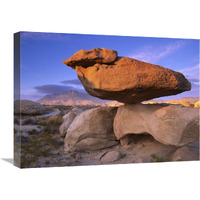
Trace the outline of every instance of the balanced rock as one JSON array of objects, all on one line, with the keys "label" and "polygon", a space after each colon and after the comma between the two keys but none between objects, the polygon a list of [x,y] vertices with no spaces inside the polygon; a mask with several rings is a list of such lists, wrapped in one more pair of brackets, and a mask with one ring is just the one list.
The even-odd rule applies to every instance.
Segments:
[{"label": "balanced rock", "polygon": [[[192,144],[199,141],[199,110],[195,108],[191,108],[185,107],[178,105],[146,104],[127,104],[129,105],[120,106],[114,119],[114,132],[118,140],[122,140],[122,143],[124,143],[123,139],[127,140],[127,136],[130,134],[142,134],[146,133],[152,135],[157,141],[166,145],[183,146],[183,145]],[[125,141],[126,144],[129,141]]]},{"label": "balanced rock", "polygon": [[39,115],[44,113],[45,109],[45,107],[39,103],[27,100],[16,100],[14,103],[14,113],[16,114],[33,115]]},{"label": "balanced rock", "polygon": [[[117,57],[113,56],[112,62],[108,63],[108,61],[100,58],[98,56],[94,58],[89,54],[88,58],[86,53],[84,53],[84,60],[82,57],[81,53],[78,52],[64,62],[65,64],[75,68],[79,78],[85,89],[90,95],[97,97],[101,99],[116,100],[123,103],[136,103],[155,98],[164,96],[173,95],[186,91],[191,90],[191,83],[185,78],[183,74],[171,70],[160,66],[125,57]],[[101,49],[94,49],[90,52],[95,52],[95,56],[97,55],[101,55]],[[107,51],[113,51],[103,49],[104,54],[102,58],[106,58]],[[80,50],[84,52],[84,50]]]},{"label": "balanced rock", "polygon": [[95,48],[93,49],[88,51],[83,49],[77,52],[67,60],[63,61],[64,63],[65,64],[74,68],[77,66],[81,66],[86,67],[91,66],[97,63],[104,64],[108,64],[112,63],[116,60],[117,56],[117,51],[103,48]]},{"label": "balanced rock", "polygon": [[105,107],[99,107],[101,108],[96,108],[88,110],[85,111],[76,116],[69,128],[68,127],[67,133],[65,139],[65,149],[66,151],[74,149],[75,150],[96,150],[101,149],[113,146],[119,143],[116,140],[116,138],[113,132],[113,122],[115,114],[116,114],[117,108]]},{"label": "balanced rock", "polygon": [[68,129],[71,124],[76,116],[82,112],[83,112],[83,110],[78,108],[75,108],[70,111],[70,112],[63,116],[63,122],[60,127],[59,130],[61,136],[64,137],[65,137]]}]

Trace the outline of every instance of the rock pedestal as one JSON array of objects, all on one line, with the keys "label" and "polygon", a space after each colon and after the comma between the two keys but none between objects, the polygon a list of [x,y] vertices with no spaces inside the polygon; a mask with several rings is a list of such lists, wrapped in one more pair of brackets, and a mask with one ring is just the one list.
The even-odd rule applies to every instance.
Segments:
[{"label": "rock pedestal", "polygon": [[[120,140],[122,145],[130,144],[129,136],[133,135],[144,135],[149,134],[160,144],[173,149],[175,148],[193,144],[199,141],[199,110],[196,108],[189,108],[179,105],[160,104],[152,105],[140,104],[144,101],[159,97],[178,94],[191,89],[191,83],[185,78],[183,74],[160,66],[125,57],[119,57],[115,50],[95,48],[89,51],[83,50],[78,51],[74,55],[63,62],[68,66],[76,70],[78,77],[86,91],[91,95],[101,99],[116,100],[126,104],[116,108],[99,108],[85,111],[77,116],[75,118],[69,127],[65,139],[65,149],[68,150],[74,149],[79,150],[97,150],[110,147],[118,143],[116,140]],[[102,163],[116,161],[121,158],[120,152],[111,151],[102,157]]]},{"label": "rock pedestal", "polygon": [[122,140],[124,144],[128,143],[128,139],[127,135],[136,134],[149,134],[153,136],[157,141],[166,145],[182,146],[195,143],[199,140],[199,110],[195,108],[191,108],[185,107],[178,105],[163,105],[159,104],[153,105],[135,104],[129,105],[120,106],[114,119],[114,132],[118,140]]}]

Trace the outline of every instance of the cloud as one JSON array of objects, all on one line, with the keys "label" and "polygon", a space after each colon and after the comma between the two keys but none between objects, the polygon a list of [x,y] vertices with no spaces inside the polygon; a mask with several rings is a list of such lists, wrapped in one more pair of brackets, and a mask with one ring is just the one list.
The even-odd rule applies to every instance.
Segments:
[{"label": "cloud", "polygon": [[33,88],[36,89],[38,93],[47,94],[58,94],[66,92],[72,90],[76,90],[84,92],[82,91],[84,90],[76,87],[68,86],[61,85],[51,84],[46,84],[48,85],[37,86]]},{"label": "cloud", "polygon": [[132,54],[128,57],[131,57],[135,59],[141,60],[141,61],[154,63],[160,59],[167,56],[167,55],[171,54],[175,51],[182,47],[184,44],[184,42],[182,41],[176,41],[178,42],[171,43],[167,45],[154,48],[156,47],[152,46],[146,46],[138,53]]},{"label": "cloud", "polygon": [[68,84],[77,85],[82,85],[81,81],[78,79],[75,79],[71,80],[65,80],[60,82],[63,84],[70,85]]},{"label": "cloud", "polygon": [[190,78],[185,77],[192,83],[196,83],[194,84],[198,83],[199,85],[199,78],[192,78],[188,77]]},{"label": "cloud", "polygon": [[184,68],[180,70],[179,71],[183,73],[186,72],[190,72],[198,69],[199,71],[200,65],[200,64],[198,64],[192,67]]},{"label": "cloud", "polygon": [[196,65],[192,67],[184,68],[180,70],[179,71],[184,74],[185,77],[191,82],[192,86],[192,88],[199,88],[200,81],[199,72],[200,65],[198,65],[200,64]]},{"label": "cloud", "polygon": [[[43,95],[35,94],[31,94],[25,93],[27,94],[21,94],[20,97],[21,100],[27,100],[36,101],[43,97]],[[20,98],[15,98],[18,99]]]}]

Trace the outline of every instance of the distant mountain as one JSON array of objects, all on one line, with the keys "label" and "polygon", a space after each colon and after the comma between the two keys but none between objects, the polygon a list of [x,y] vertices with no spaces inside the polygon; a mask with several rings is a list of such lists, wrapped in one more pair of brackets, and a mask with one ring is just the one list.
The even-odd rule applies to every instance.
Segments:
[{"label": "distant mountain", "polygon": [[116,105],[121,104],[116,101],[102,100],[98,98],[91,96],[86,93],[81,93],[77,91],[73,90],[69,91],[64,93],[48,95],[44,96],[44,97],[37,101],[38,102],[45,105]]},{"label": "distant mountain", "polygon": [[[73,90],[69,91],[64,93],[48,95],[44,96],[44,97],[37,101],[38,102],[45,105],[107,105],[111,106],[120,105],[123,104],[116,101],[102,100],[98,98],[88,95],[90,94],[85,93],[81,93],[77,91]],[[199,98],[197,97],[184,97],[180,99],[162,100],[151,100],[143,102],[144,103],[172,103],[170,104],[178,103],[182,104],[186,102],[192,103],[193,104],[198,101],[199,101]]]}]

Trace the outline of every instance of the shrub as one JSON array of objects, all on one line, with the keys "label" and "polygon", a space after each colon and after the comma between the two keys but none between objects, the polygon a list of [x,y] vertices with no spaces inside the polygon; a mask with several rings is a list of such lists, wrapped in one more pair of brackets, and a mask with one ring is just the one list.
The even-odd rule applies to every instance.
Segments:
[{"label": "shrub", "polygon": [[54,117],[50,117],[45,120],[43,124],[43,125],[45,128],[46,132],[54,134],[59,133],[59,128],[63,121],[63,120],[62,116],[56,116]]},{"label": "shrub", "polygon": [[157,156],[158,155],[152,154],[151,157],[151,162],[168,162],[169,160],[165,158]]}]

